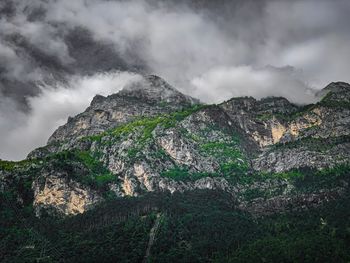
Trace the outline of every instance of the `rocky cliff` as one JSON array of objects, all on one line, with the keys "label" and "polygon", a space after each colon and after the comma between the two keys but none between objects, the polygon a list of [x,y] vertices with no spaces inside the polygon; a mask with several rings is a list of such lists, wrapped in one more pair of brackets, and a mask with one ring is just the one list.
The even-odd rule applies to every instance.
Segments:
[{"label": "rocky cliff", "polygon": [[1,188],[4,192],[13,188],[19,200],[33,203],[38,217],[45,213],[67,215],[82,213],[107,199],[128,196],[139,196],[149,192],[183,192],[198,189],[220,189],[233,196],[238,207],[256,216],[316,205],[342,196],[349,184],[348,170],[350,158],[350,85],[345,83],[332,83],[319,93],[320,101],[312,105],[296,105],[283,98],[273,97],[257,100],[251,97],[235,98],[217,105],[206,105],[179,92],[156,75],[147,77],[115,94],[105,97],[97,95],[83,113],[68,119],[67,123],[56,130],[45,147],[34,150],[26,160],[17,163],[1,161],[0,172]]},{"label": "rocky cliff", "polygon": [[192,98],[184,95],[179,92],[159,77],[151,75],[129,85],[116,94],[106,97],[96,95],[92,101],[90,106],[82,113],[73,118],[69,118],[67,123],[61,127],[59,127],[49,139],[49,144],[55,142],[61,142],[67,140],[74,140],[83,136],[94,135],[128,122],[138,117],[145,116],[153,117],[162,114],[169,113],[190,107],[191,105],[198,104],[198,100]]}]

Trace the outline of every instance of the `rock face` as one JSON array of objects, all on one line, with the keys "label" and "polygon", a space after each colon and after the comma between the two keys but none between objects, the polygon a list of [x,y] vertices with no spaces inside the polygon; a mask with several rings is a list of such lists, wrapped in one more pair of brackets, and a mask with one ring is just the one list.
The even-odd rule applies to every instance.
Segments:
[{"label": "rock face", "polygon": [[349,162],[350,154],[350,145],[349,141],[339,144],[332,144],[332,142],[328,140],[319,141],[315,140],[315,146],[318,144],[325,145],[321,151],[314,149],[303,146],[302,143],[296,144],[289,149],[284,148],[283,146],[273,151],[266,151],[253,161],[253,169],[271,172],[282,172],[297,168],[309,167],[317,169],[329,167],[333,167],[339,164],[345,164]]},{"label": "rock face", "polygon": [[90,135],[95,135],[107,130],[128,122],[138,117],[145,116],[151,117],[183,109],[199,103],[199,101],[190,97],[184,95],[176,90],[159,77],[151,75],[144,78],[126,87],[118,93],[107,97],[99,95],[95,96],[90,105],[85,112],[78,115],[73,118],[69,118],[67,124],[59,127],[49,139],[48,143],[60,142]]},{"label": "rock face", "polygon": [[65,178],[67,175],[58,174],[56,175],[48,175],[44,178],[44,182],[42,183],[37,180],[33,182],[34,196],[34,200],[33,204],[35,208],[36,215],[40,217],[42,209],[51,208],[55,208],[55,213],[66,215],[74,215],[85,212],[88,208],[101,201],[103,199],[98,194],[90,189],[83,186],[78,183]]},{"label": "rock face", "polygon": [[[196,100],[180,93],[159,77],[149,76],[108,97],[96,96],[86,111],[69,120],[52,135],[47,146],[34,150],[26,162],[31,163],[40,161],[38,171],[32,176],[33,202],[38,216],[50,209],[59,214],[70,215],[82,213],[108,197],[138,196],[148,192],[181,192],[199,189],[218,189],[228,192],[235,197],[240,208],[257,215],[280,212],[289,207],[305,207],[314,206],[342,195],[348,185],[348,177],[343,177],[350,160],[350,86],[344,83],[332,83],[319,93],[322,99],[315,105],[298,106],[281,97],[258,100],[250,97],[234,98],[219,105],[202,105]],[[16,167],[12,172],[2,169],[1,180],[6,183],[16,171]],[[325,173],[334,176],[334,182],[329,183]],[[310,181],[314,182],[307,190],[304,185],[309,185]],[[307,177],[300,176],[307,169]]]},{"label": "rock face", "polygon": [[327,94],[328,96],[327,100],[330,100],[344,102],[349,102],[349,97],[350,89],[349,91],[350,86],[348,83],[342,82],[332,82],[319,92],[316,94],[321,98],[326,96]]},{"label": "rock face", "polygon": [[236,125],[237,125],[248,135],[255,140],[260,147],[264,147],[278,142],[286,131],[285,122],[276,118],[275,116],[292,114],[298,111],[298,107],[292,104],[284,98],[268,98],[258,101],[250,97],[244,98],[235,98],[223,103],[220,105],[223,109],[230,117]]}]

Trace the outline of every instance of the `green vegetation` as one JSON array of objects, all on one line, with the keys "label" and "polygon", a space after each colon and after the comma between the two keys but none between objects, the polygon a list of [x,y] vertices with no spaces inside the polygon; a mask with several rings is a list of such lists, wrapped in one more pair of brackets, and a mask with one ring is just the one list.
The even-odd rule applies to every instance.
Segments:
[{"label": "green vegetation", "polygon": [[34,178],[41,174],[43,168],[44,170],[46,166],[53,165],[57,171],[65,172],[73,179],[96,190],[101,191],[103,195],[108,195],[108,183],[119,183],[119,179],[108,170],[91,152],[85,151],[71,150],[73,151],[64,151],[57,153],[47,155],[44,159],[30,159],[17,162],[5,161],[0,160],[0,170],[11,172],[10,176],[12,183],[14,192],[19,192],[26,199],[28,203],[32,202],[33,193],[31,188]]},{"label": "green vegetation", "polygon": [[[182,193],[148,193],[139,197],[109,198],[115,195],[108,188],[108,183],[119,183],[117,176],[112,174],[101,160],[98,152],[71,150],[49,155],[41,160],[26,160],[19,162],[0,161],[0,169],[11,172],[9,178],[13,181],[10,190],[0,192],[0,262],[142,262],[148,243],[150,231],[154,224],[157,212],[162,214],[162,220],[152,247],[149,262],[313,262],[350,262],[350,194],[348,186],[350,182],[350,163],[320,170],[303,168],[281,173],[254,173],[249,168],[248,158],[239,145],[243,142],[236,135],[226,141],[212,141],[208,143],[206,134],[217,127],[208,127],[202,134],[186,134],[197,144],[200,154],[207,157],[214,157],[218,162],[218,170],[213,173],[204,173],[194,172],[183,166],[175,166],[171,169],[162,172],[160,176],[177,181],[194,181],[204,177],[223,177],[236,186],[244,188],[242,196],[246,202],[258,198],[269,198],[282,194],[285,188],[291,186],[292,194],[315,193],[342,186],[342,198],[304,211],[289,211],[287,207],[285,213],[261,217],[256,217],[238,209],[238,197],[221,191],[198,190]],[[66,174],[71,178],[102,193],[107,200],[94,209],[76,217],[56,218],[45,215],[40,219],[34,217],[32,182],[44,169],[52,167],[59,173]],[[153,140],[152,132],[159,126],[169,128],[204,106],[198,106],[172,114],[148,118],[141,118],[97,136],[92,136],[85,139],[102,143],[110,143],[130,135],[135,136],[136,145],[129,148],[125,154],[130,163],[143,156],[142,149],[146,146],[151,148]],[[273,147],[293,148],[302,146],[317,151],[326,151],[338,144],[350,143],[349,135],[335,138],[307,138]],[[149,156],[159,162],[172,160],[165,151],[154,146]],[[310,109],[313,105],[288,116],[277,116],[290,120]],[[260,119],[270,118],[270,115],[261,115]],[[265,183],[266,187],[259,188],[259,183]],[[287,181],[286,186],[277,183]]]},{"label": "green vegetation", "polygon": [[6,197],[0,192],[0,261],[5,263],[14,262],[134,262],[142,262],[148,239],[148,235],[154,221],[155,216],[151,209],[147,209],[143,206],[149,206],[152,199],[142,200],[130,199],[116,200],[102,205],[93,212],[71,218],[57,219],[46,217],[40,219],[33,217],[33,212],[29,213],[25,210],[15,206],[15,197]]},{"label": "green vegetation", "polygon": [[262,114],[256,115],[256,119],[262,121],[267,121],[273,119],[273,116],[274,118],[276,114],[269,113],[266,113]]},{"label": "green vegetation", "polygon": [[[46,161],[51,160],[57,169],[62,169],[68,172],[71,177],[76,180],[97,190],[103,191],[103,192],[107,190],[107,185],[112,182],[116,183],[120,180],[114,175],[98,160],[93,155],[93,154],[87,151],[64,151],[59,153],[53,154],[48,156]],[[84,170],[78,169],[81,163],[86,169]]]},{"label": "green vegetation", "polygon": [[225,157],[242,158],[242,155],[240,151],[237,147],[237,140],[234,136],[230,142],[214,142],[206,143],[201,145],[201,149],[205,152],[209,154],[219,155]]},{"label": "green vegetation", "polygon": [[103,145],[110,145],[117,142],[126,137],[132,134],[134,143],[128,150],[126,154],[129,162],[133,162],[138,158],[142,158],[142,150],[147,143],[151,143],[153,139],[153,135],[152,134],[156,127],[161,126],[167,129],[173,127],[180,121],[184,119],[190,115],[206,107],[211,107],[206,105],[195,105],[193,107],[169,114],[164,114],[153,117],[140,117],[136,119],[118,127],[107,131],[98,135],[90,136],[82,138],[81,140],[93,141],[101,143]]},{"label": "green vegetation", "polygon": [[11,171],[18,169],[20,169],[28,167],[33,164],[35,164],[39,161],[35,160],[31,160],[13,161],[9,161],[1,160],[0,158],[0,170]]},{"label": "green vegetation", "polygon": [[[215,173],[205,173],[191,172],[185,167],[181,167],[177,166],[161,173],[161,176],[172,179],[176,181],[194,181],[206,177],[224,177],[229,182],[234,185],[243,185],[248,186],[255,183],[264,182],[271,180],[287,180],[296,187],[296,191],[303,192],[310,192],[321,189],[328,189],[334,187],[343,185],[342,180],[348,180],[349,178],[350,164],[339,165],[335,167],[320,170],[307,168],[301,168],[279,173],[274,173],[260,172],[260,173],[248,171],[246,167],[237,167],[236,164],[227,164],[227,166],[221,167],[219,171]],[[261,194],[255,193],[261,197]],[[271,196],[272,192],[267,195]]]},{"label": "green vegetation", "polygon": [[300,185],[304,184],[308,181],[313,182],[318,184],[323,180],[327,180],[327,183],[323,183],[326,185],[332,181],[337,183],[341,179],[349,176],[350,164],[344,164],[342,165],[338,165],[334,167],[321,169],[321,170],[309,168],[304,168],[294,169],[289,171],[277,173],[267,173],[269,172],[254,173],[249,176],[251,179],[250,183],[257,181],[261,181],[273,179],[283,179],[288,180],[292,182],[296,182],[300,181]]},{"label": "green vegetation", "polygon": [[240,195],[244,200],[249,202],[257,198],[263,198],[264,200],[281,195],[282,195],[285,190],[286,190],[286,186],[284,185],[279,185],[275,187],[269,187],[268,189],[264,189],[257,187],[252,188],[248,188],[243,192]]},{"label": "green vegetation", "polygon": [[350,244],[350,211],[349,213],[350,203],[348,198],[305,212],[295,212],[254,219],[249,215],[231,207],[234,202],[227,194],[216,192],[197,192],[183,194],[176,194],[167,201],[166,217],[163,221],[159,234],[153,249],[151,262],[347,262],[350,258],[350,254],[347,248]]},{"label": "green vegetation", "polygon": [[0,169],[3,170],[10,171],[14,170],[17,164],[17,162],[7,161],[0,160]]},{"label": "green vegetation", "polygon": [[[170,178],[176,181],[194,181],[204,177],[223,177],[233,184],[251,185],[255,182],[263,182],[267,180],[287,180],[295,185],[299,190],[308,191],[320,189],[321,187],[326,188],[330,188],[338,185],[340,181],[339,179],[348,176],[350,169],[349,164],[339,165],[335,167],[319,170],[316,169],[302,168],[279,173],[259,173],[250,171],[245,157],[238,149],[235,143],[215,142],[202,145],[201,149],[209,155],[207,156],[214,156],[221,161],[220,167],[216,173],[199,173],[189,172],[187,168],[177,166],[161,173],[161,176]],[[349,139],[348,136],[335,138],[333,143],[343,143]],[[308,143],[316,148],[316,144],[312,144],[313,141],[322,141],[322,139],[307,139]],[[324,147],[329,147],[330,143],[328,142]]]},{"label": "green vegetation", "polygon": [[330,108],[343,109],[350,109],[350,102],[348,101],[330,100],[321,100],[323,101],[319,102],[319,105]]},{"label": "green vegetation", "polygon": [[[176,181],[194,181],[206,177],[225,177],[230,181],[234,180],[233,178],[238,175],[242,177],[247,174],[248,168],[248,164],[245,156],[243,155],[238,146],[239,141],[236,136],[231,138],[233,139],[229,142],[213,142],[200,144],[200,149],[201,153],[207,156],[215,157],[219,162],[219,169],[215,172],[190,172],[186,166],[175,166],[174,168],[164,171],[160,175],[164,177],[172,179]],[[198,140],[202,141],[201,139]]]},{"label": "green vegetation", "polygon": [[237,137],[233,137],[230,142],[216,142],[208,143],[201,145],[201,150],[209,156],[213,156],[220,161],[220,169],[218,172],[221,176],[230,177],[238,175],[245,175],[248,170],[248,163],[245,155],[241,151],[239,147],[239,141]]},{"label": "green vegetation", "polygon": [[256,115],[256,119],[260,120],[261,121],[265,121],[273,119],[273,117],[274,117],[279,120],[283,121],[288,122],[292,121],[298,118],[298,117],[302,117],[305,113],[309,112],[314,108],[315,108],[317,104],[311,104],[303,106],[302,106],[298,108],[298,110],[294,112],[289,114],[279,113],[265,113]]},{"label": "green vegetation", "polygon": [[57,219],[46,217],[39,219],[34,217],[32,212],[14,207],[16,197],[6,196],[0,192],[0,262],[34,262],[43,257],[48,262],[129,262],[141,262],[145,254],[151,228],[154,224],[156,211],[163,213],[163,218],[155,237],[155,241],[151,249],[150,262],[348,262],[350,258],[350,196],[347,192],[343,198],[320,207],[299,212],[293,211],[275,215],[256,218],[236,208],[235,198],[227,193],[218,191],[199,190],[184,193],[164,194],[148,194],[138,198],[125,198],[111,200],[84,214],[69,218]]},{"label": "green vegetation", "polygon": [[138,118],[133,121],[127,123],[116,128],[105,132],[99,135],[85,137],[84,140],[101,141],[104,136],[109,135],[117,139],[123,137],[136,131],[140,131],[141,133],[140,137],[138,140],[140,144],[142,144],[152,137],[152,133],[155,128],[159,125],[167,128],[174,127],[176,123],[182,120],[188,116],[208,106],[204,105],[195,105],[193,107],[169,114],[165,114],[154,117],[142,117]]},{"label": "green vegetation", "polygon": [[350,109],[350,101],[348,100],[340,100],[334,99],[331,97],[335,95],[332,91],[330,92],[329,92],[323,97],[321,101],[317,103],[319,105],[330,108],[341,109]]},{"label": "green vegetation", "polygon": [[248,165],[244,161],[240,161],[242,159],[237,159],[238,161],[233,161],[223,164],[220,165],[220,170],[222,174],[226,176],[239,175],[246,175],[246,174],[248,170]]},{"label": "green vegetation", "polygon": [[350,136],[348,135],[344,135],[342,136],[337,137],[319,138],[309,137],[303,138],[298,140],[285,143],[280,143],[276,144],[271,147],[271,151],[277,149],[281,148],[286,149],[291,149],[299,147],[304,147],[310,150],[321,152],[324,152],[331,149],[335,146],[340,144],[349,143],[350,141]]},{"label": "green vegetation", "polygon": [[[329,189],[333,189],[336,187],[344,187],[344,183],[350,181],[350,168],[349,164],[345,164],[330,168],[320,170],[307,168],[297,169],[281,173],[254,173],[247,176],[235,177],[237,183],[241,185],[245,185],[248,189],[242,192],[242,196],[247,202],[255,198],[270,198],[274,196],[281,195],[287,186],[286,181],[292,186],[292,194],[298,194],[313,193]],[[269,181],[269,188],[260,187],[259,183],[263,183]],[[252,189],[251,187],[255,182],[255,185]]]},{"label": "green vegetation", "polygon": [[323,170],[317,170],[305,168],[298,171],[302,174],[294,179],[294,184],[299,191],[310,192],[321,189],[328,189],[339,186],[344,186],[344,182],[349,181],[350,171],[350,164],[342,164],[344,165],[339,165],[335,167],[322,169]]}]

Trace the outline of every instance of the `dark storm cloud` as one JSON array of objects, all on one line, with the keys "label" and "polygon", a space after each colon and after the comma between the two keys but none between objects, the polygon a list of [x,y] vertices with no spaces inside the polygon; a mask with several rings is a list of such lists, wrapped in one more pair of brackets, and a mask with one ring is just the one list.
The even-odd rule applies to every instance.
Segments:
[{"label": "dark storm cloud", "polygon": [[[333,81],[350,81],[350,35],[349,22],[350,2],[346,0],[297,0],[293,1],[281,0],[220,0],[166,1],[147,0],[114,1],[92,0],[6,0],[0,2],[0,147],[0,158],[22,158],[30,149],[44,143],[55,127],[65,121],[67,117],[83,110],[88,104],[93,93],[109,93],[120,89],[126,82],[140,76],[129,73],[120,74],[114,70],[158,74],[182,91],[208,102],[216,102],[235,96],[251,95],[260,98],[266,96],[284,96],[297,103],[305,103],[314,101],[313,89],[318,89]],[[24,135],[29,133],[27,143],[18,144],[16,139]],[[74,94],[79,91],[87,96],[72,96],[73,101],[65,96],[70,91]],[[87,81],[94,86],[86,89]],[[112,83],[119,83],[118,88]],[[50,118],[50,122],[42,121]]]}]

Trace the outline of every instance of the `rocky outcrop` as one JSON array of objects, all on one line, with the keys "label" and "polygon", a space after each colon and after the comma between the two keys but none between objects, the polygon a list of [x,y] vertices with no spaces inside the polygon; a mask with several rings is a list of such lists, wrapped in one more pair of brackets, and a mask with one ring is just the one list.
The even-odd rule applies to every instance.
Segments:
[{"label": "rocky outcrop", "polygon": [[[271,172],[282,172],[294,169],[308,167],[318,169],[329,167],[333,167],[340,164],[349,164],[350,156],[350,143],[344,143],[342,144],[334,145],[330,144],[327,146],[328,150],[324,145],[324,150],[321,151],[309,149],[301,144],[302,145],[292,148],[286,148],[282,145],[281,147],[271,151],[265,152],[253,161],[253,166],[255,170]],[[314,141],[315,146],[320,142]],[[327,142],[323,142],[322,145]]]},{"label": "rocky outcrop", "polygon": [[269,98],[258,101],[252,98],[235,98],[220,105],[227,113],[236,124],[262,148],[281,142],[283,143],[296,140],[300,138],[311,136],[324,138],[345,135],[349,135],[350,115],[349,106],[345,106],[349,104],[350,92],[350,85],[343,83],[332,83],[323,90],[320,94],[328,94],[319,103],[302,107],[291,104],[286,100],[282,98]]},{"label": "rocky outcrop", "polygon": [[348,83],[342,82],[332,82],[323,89],[317,93],[317,96],[323,100],[339,101],[344,102],[349,102],[350,85]]},{"label": "rocky outcrop", "polygon": [[229,116],[232,119],[233,123],[237,125],[261,147],[264,147],[278,142],[286,131],[286,125],[284,121],[275,117],[282,115],[291,114],[298,111],[298,107],[287,100],[283,98],[268,98],[258,101],[250,97],[243,98],[235,98],[221,104],[220,106]]},{"label": "rocky outcrop", "polygon": [[183,109],[199,103],[199,101],[183,94],[176,90],[159,77],[151,75],[143,78],[125,87],[118,93],[105,97],[99,95],[95,96],[90,105],[84,112],[72,118],[70,117],[65,125],[59,127],[49,139],[48,143],[60,142],[72,140],[81,137],[99,134],[107,130],[128,122],[138,117],[150,116],[156,116],[160,114],[170,113],[174,111]]},{"label": "rocky outcrop", "polygon": [[100,196],[94,191],[74,181],[67,178],[67,175],[58,174],[52,175],[47,175],[43,178],[38,178],[33,182],[34,198],[33,205],[36,211],[36,215],[40,217],[43,209],[48,210],[54,210],[56,214],[65,215],[74,215],[85,212],[88,209],[93,207],[98,202],[102,201],[102,197]]},{"label": "rocky outcrop", "polygon": [[159,181],[159,188],[163,191],[167,191],[171,192],[169,193],[190,191],[199,189],[202,190],[206,189],[213,190],[221,190],[234,193],[230,185],[226,179],[222,178],[214,178],[206,177],[200,179],[193,182],[187,182],[175,181],[164,178]]},{"label": "rocky outcrop", "polygon": [[176,129],[168,129],[164,135],[158,138],[157,142],[164,151],[174,160],[176,164],[181,165],[189,166],[192,170],[197,171],[213,172],[218,168],[218,164],[214,158],[203,156],[198,152],[198,146],[190,140],[187,140],[181,136],[181,133],[176,131]]}]

